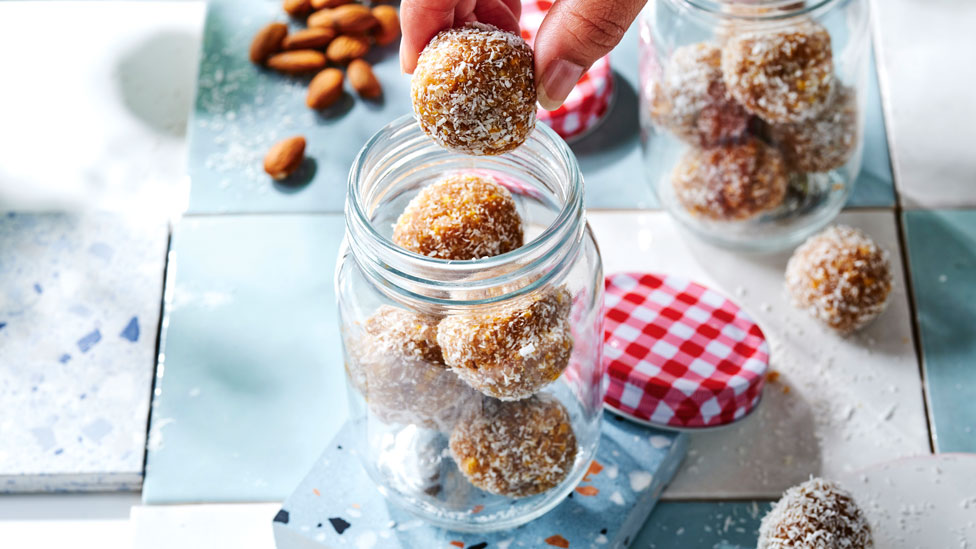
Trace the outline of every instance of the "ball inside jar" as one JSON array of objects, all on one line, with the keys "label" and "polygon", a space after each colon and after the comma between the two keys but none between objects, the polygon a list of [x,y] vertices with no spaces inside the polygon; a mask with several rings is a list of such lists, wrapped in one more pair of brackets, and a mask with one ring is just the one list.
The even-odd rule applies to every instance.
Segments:
[{"label": "ball inside jar", "polygon": [[534,82],[534,58],[532,50],[520,36],[480,23],[469,23],[463,27],[442,31],[433,38],[420,55],[411,83],[413,110],[422,129],[440,145],[448,149],[472,155],[498,155],[514,149],[524,141],[535,126],[537,93]]},{"label": "ball inside jar", "polygon": [[794,170],[802,172],[826,172],[844,165],[854,152],[858,143],[858,112],[855,92],[852,88],[839,85],[831,102],[818,114],[809,120],[793,123],[771,125],[770,130],[771,138],[783,154],[789,166]]},{"label": "ball inside jar", "polygon": [[463,475],[475,486],[493,494],[517,498],[531,496],[553,488],[563,481],[572,469],[577,452],[577,441],[566,409],[555,399],[547,395],[539,395],[524,400],[505,402],[486,398],[481,405],[469,408],[451,433],[449,443],[450,453]]},{"label": "ball inside jar", "polygon": [[759,534],[758,549],[813,549],[826,548],[869,549],[874,547],[872,532],[863,512],[848,492],[836,484],[819,478],[814,478],[786,491],[783,496],[762,520]]}]

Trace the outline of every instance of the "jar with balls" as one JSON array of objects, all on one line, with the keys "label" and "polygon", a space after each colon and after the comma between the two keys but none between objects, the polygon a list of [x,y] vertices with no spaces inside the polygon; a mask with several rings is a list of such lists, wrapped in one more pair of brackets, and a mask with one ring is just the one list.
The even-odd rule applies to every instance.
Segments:
[{"label": "jar with balls", "polygon": [[862,0],[650,0],[640,19],[640,110],[646,174],[660,202],[685,229],[714,244],[743,250],[770,251],[795,245],[830,222],[844,206],[861,166],[864,117],[870,48],[868,1]]},{"label": "jar with balls", "polygon": [[429,522],[451,530],[481,532],[511,528],[534,519],[560,503],[575,488],[594,456],[600,434],[603,392],[601,364],[603,277],[600,255],[585,219],[581,170],[567,145],[549,127],[539,124],[518,147],[498,154],[473,155],[443,146],[429,136],[416,118],[408,116],[393,122],[369,140],[351,167],[345,211],[346,237],[335,276],[350,401],[350,419],[358,436],[357,452],[367,472],[389,501]]}]

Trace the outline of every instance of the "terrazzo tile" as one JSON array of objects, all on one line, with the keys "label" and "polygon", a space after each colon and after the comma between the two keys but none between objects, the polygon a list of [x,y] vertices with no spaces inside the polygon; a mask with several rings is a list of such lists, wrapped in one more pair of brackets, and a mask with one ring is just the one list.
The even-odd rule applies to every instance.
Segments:
[{"label": "terrazzo tile", "polygon": [[5,214],[0,214],[0,430],[0,492],[138,490],[141,477],[169,227],[162,220],[136,219],[107,214]]},{"label": "terrazzo tile", "polygon": [[665,499],[772,498],[812,474],[830,476],[895,457],[929,453],[929,448],[918,363],[912,341],[912,329],[893,212],[860,210],[843,213],[838,221],[862,228],[892,253],[894,288],[889,309],[867,329],[846,339],[836,335],[790,305],[783,289],[783,274],[789,254],[745,255],[714,248],[684,235],[664,213],[590,213],[588,217],[601,249],[606,273],[636,271],[666,272],[701,282],[735,300],[758,322],[770,344],[772,369],[781,375],[775,383],[768,383],[758,409],[742,421],[724,429],[692,434],[688,458],[665,494]]},{"label": "terrazzo tile", "polygon": [[937,450],[941,452],[976,452],[976,370],[973,366],[976,361],[976,210],[941,210],[937,211],[909,211],[904,214],[908,258],[916,303],[933,437]]},{"label": "terrazzo tile", "polygon": [[291,491],[341,425],[346,415],[345,389],[333,286],[334,265],[344,228],[342,216],[238,216],[186,217],[174,231],[165,301],[165,314],[150,431],[143,497],[146,503],[264,501],[281,500]]},{"label": "terrazzo tile", "polygon": [[659,503],[631,547],[646,549],[753,549],[757,544],[759,523],[769,507],[769,501],[750,501],[746,502],[663,502]]}]

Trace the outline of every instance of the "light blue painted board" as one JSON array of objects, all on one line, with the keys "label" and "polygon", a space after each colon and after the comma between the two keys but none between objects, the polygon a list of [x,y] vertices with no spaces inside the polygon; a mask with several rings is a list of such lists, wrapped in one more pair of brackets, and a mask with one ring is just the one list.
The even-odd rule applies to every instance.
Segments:
[{"label": "light blue painted board", "polygon": [[280,501],[292,490],[344,421],[346,414],[345,389],[333,284],[335,260],[343,233],[343,217],[336,215],[186,217],[175,230],[168,273],[160,357],[152,412],[143,500],[148,503],[247,501]]},{"label": "light blue painted board", "polygon": [[0,213],[0,493],[138,490],[141,482],[146,430],[169,229],[164,219],[128,218],[110,214],[40,214]]},{"label": "light blue painted board", "polygon": [[936,448],[939,452],[976,452],[976,210],[937,210],[933,211],[911,211],[904,213],[907,250],[914,293],[922,348],[925,385],[930,413],[930,421]]},{"label": "light blue painted board", "polygon": [[604,468],[583,482],[600,490],[594,497],[575,493],[543,517],[516,529],[488,534],[463,534],[432,527],[386,502],[362,468],[355,453],[355,431],[361,427],[351,422],[344,427],[306,477],[284,503],[273,523],[277,549],[334,549],[340,547],[399,549],[450,547],[453,542],[469,549],[541,547],[553,547],[545,541],[558,534],[573,548],[622,548],[630,546],[639,527],[649,514],[686,453],[688,435],[651,429],[606,415],[596,459]]},{"label": "light blue painted board", "polygon": [[631,547],[639,549],[754,549],[757,543],[759,523],[769,508],[769,502],[762,501],[744,502],[660,502]]}]

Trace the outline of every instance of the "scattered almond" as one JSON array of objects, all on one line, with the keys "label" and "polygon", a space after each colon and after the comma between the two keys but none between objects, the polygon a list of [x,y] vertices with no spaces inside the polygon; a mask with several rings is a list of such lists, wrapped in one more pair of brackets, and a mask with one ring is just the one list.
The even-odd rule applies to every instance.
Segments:
[{"label": "scattered almond", "polygon": [[361,59],[357,59],[350,62],[347,69],[347,74],[351,85],[361,97],[369,99],[374,99],[380,96],[382,92],[382,88],[369,63]]},{"label": "scattered almond", "polygon": [[267,66],[283,73],[294,74],[316,71],[326,66],[326,56],[319,51],[311,50],[295,50],[276,54],[270,57],[267,61]]},{"label": "scattered almond", "polygon": [[359,4],[348,4],[333,9],[333,26],[341,33],[347,34],[354,33],[361,33],[369,30],[375,26],[377,22],[371,11],[367,6]]},{"label": "scattered almond", "polygon": [[307,28],[288,35],[282,43],[282,48],[286,50],[313,49],[320,49],[325,47],[336,37],[336,32],[330,28]]},{"label": "scattered almond", "polygon": [[316,75],[309,84],[308,92],[306,102],[309,107],[316,110],[323,109],[332,105],[341,97],[343,89],[343,75],[342,71],[336,68],[327,68]]},{"label": "scattered almond", "polygon": [[329,8],[313,12],[307,19],[306,22],[309,28],[327,28],[334,29],[335,9],[327,9]]},{"label": "scattered almond", "polygon": [[312,4],[311,0],[284,0],[283,5],[284,12],[293,17],[302,17],[308,14],[312,9]]},{"label": "scattered almond", "polygon": [[326,55],[329,61],[339,64],[345,64],[352,60],[363,56],[369,51],[369,40],[362,36],[341,35],[334,39],[329,45],[326,51]]},{"label": "scattered almond", "polygon": [[306,142],[304,136],[295,136],[281,141],[272,146],[265,157],[264,162],[264,169],[271,177],[277,180],[281,180],[286,178],[295,172],[301,164],[304,157]]},{"label": "scattered almond", "polygon": [[253,39],[250,47],[249,56],[250,60],[256,64],[263,64],[274,54],[281,50],[282,43],[286,36],[288,31],[287,27],[284,23],[276,22],[272,22],[260,29]]},{"label": "scattered almond", "polygon": [[334,8],[343,5],[348,4],[353,2],[353,0],[311,0],[312,7],[317,10],[325,8]]},{"label": "scattered almond", "polygon": [[395,7],[388,5],[381,5],[373,8],[371,11],[378,24],[373,30],[374,39],[377,45],[384,46],[393,43],[400,35],[400,25],[398,13]]}]

